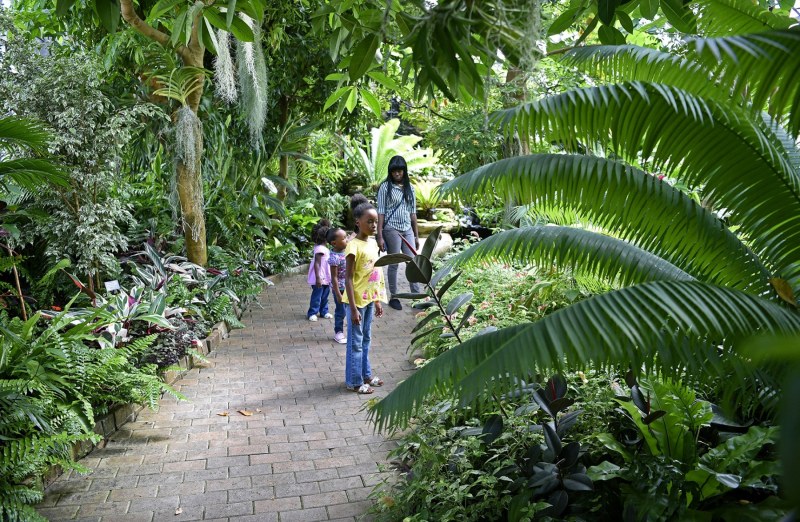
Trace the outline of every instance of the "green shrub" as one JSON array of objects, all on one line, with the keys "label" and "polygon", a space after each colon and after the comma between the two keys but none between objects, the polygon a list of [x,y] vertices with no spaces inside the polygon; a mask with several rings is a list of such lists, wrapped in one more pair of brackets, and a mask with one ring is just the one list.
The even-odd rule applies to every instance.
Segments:
[{"label": "green shrub", "polygon": [[28,520],[37,518],[30,506],[40,500],[42,493],[38,477],[51,466],[56,464],[65,469],[85,470],[72,460],[72,445],[78,442],[100,440],[93,432],[96,415],[108,411],[109,406],[118,403],[137,403],[156,408],[163,391],[175,393],[159,379],[154,365],[135,365],[156,336],[149,336],[115,348],[99,342],[97,331],[106,326],[97,315],[73,322],[63,311],[44,326],[40,324],[42,316],[39,312],[26,322],[15,319],[0,325],[0,450],[0,519]]}]

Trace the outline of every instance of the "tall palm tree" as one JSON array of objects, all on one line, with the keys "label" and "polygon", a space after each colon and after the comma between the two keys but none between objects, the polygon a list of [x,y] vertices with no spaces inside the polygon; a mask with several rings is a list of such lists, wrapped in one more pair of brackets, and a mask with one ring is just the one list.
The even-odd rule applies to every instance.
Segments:
[{"label": "tall palm tree", "polygon": [[[487,191],[547,210],[570,209],[592,224],[597,232],[566,226],[540,226],[504,232],[480,243],[461,256],[463,263],[490,258],[569,267],[610,281],[617,289],[564,308],[539,321],[477,336],[432,360],[371,409],[379,428],[404,426],[429,393],[452,393],[463,401],[491,401],[492,392],[506,390],[544,369],[561,369],[595,364],[618,365],[681,376],[707,376],[725,393],[779,385],[780,367],[757,373],[736,350],[737,341],[758,332],[799,332],[800,324],[796,296],[800,286],[800,154],[795,143],[800,129],[800,29],[789,29],[786,19],[749,14],[769,30],[757,33],[692,40],[682,56],[635,46],[590,46],[573,51],[565,59],[606,82],[602,85],[577,89],[497,113],[493,120],[507,131],[539,142],[561,144],[565,154],[537,154],[494,162],[445,184],[443,193],[467,200],[481,198]],[[654,174],[663,174],[703,193],[703,205]],[[601,155],[584,153],[594,147]]]}]

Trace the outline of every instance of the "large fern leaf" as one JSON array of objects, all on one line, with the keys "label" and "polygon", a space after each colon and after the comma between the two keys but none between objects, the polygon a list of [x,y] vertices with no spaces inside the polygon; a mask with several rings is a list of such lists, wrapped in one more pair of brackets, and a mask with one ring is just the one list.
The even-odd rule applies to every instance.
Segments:
[{"label": "large fern leaf", "polygon": [[549,225],[515,229],[496,234],[476,244],[469,249],[451,259],[448,263],[459,265],[477,262],[488,259],[525,264],[555,265],[625,286],[633,284],[659,280],[692,281],[693,277],[670,263],[627,242],[602,234],[575,228]]},{"label": "large fern leaf", "polygon": [[632,161],[642,158],[654,168],[662,169],[693,186],[702,186],[706,197],[732,212],[730,220],[742,226],[754,251],[772,272],[790,281],[795,288],[800,284],[800,270],[793,265],[800,256],[800,178],[789,160],[781,143],[762,123],[751,120],[744,111],[712,100],[706,100],[667,85],[635,82],[574,90],[497,113],[494,117],[509,132],[519,131],[524,137],[550,142],[555,141],[575,149],[580,142],[603,143],[620,155]]},{"label": "large fern leaf", "polygon": [[761,292],[768,287],[769,271],[753,253],[712,213],[672,186],[642,171],[611,160],[588,156],[540,154],[501,160],[454,179],[441,187],[444,193],[467,201],[491,192],[505,199],[513,198],[517,202],[576,210],[594,224],[666,261],[702,281]]},{"label": "large fern leaf", "polygon": [[432,392],[454,393],[464,402],[472,402],[481,397],[488,385],[496,391],[520,379],[524,380],[544,369],[560,370],[596,364],[629,366],[635,370],[645,367],[669,375],[703,375],[705,379],[719,378],[720,390],[734,389],[747,379],[747,372],[741,370],[747,363],[729,350],[719,348],[720,343],[731,344],[734,340],[760,332],[790,333],[800,332],[800,316],[778,305],[746,293],[697,282],[658,281],[634,286],[596,296],[555,312],[537,322],[519,325],[475,337],[438,356],[412,375],[369,411],[379,429],[405,427],[416,410]]}]

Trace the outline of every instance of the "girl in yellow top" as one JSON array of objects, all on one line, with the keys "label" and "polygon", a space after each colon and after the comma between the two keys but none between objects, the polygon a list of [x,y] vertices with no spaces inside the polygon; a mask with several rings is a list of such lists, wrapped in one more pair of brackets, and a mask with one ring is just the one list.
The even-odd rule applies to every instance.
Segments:
[{"label": "girl in yellow top", "polygon": [[361,394],[370,394],[374,392],[373,386],[383,386],[383,381],[372,374],[369,358],[369,350],[371,342],[371,326],[373,315],[380,318],[383,314],[382,301],[386,302],[386,295],[382,269],[373,267],[379,256],[378,244],[373,237],[377,232],[378,222],[377,210],[367,201],[356,206],[353,212],[358,232],[355,238],[349,241],[345,250],[346,264],[346,294],[343,298],[348,324],[345,378],[347,388]]}]

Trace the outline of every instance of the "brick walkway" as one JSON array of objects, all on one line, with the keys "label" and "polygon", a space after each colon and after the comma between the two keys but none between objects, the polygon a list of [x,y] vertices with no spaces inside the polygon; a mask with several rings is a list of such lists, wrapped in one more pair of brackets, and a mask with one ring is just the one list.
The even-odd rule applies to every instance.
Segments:
[{"label": "brick walkway", "polygon": [[[361,407],[368,398],[383,396],[412,369],[406,353],[414,318],[408,308],[398,312],[387,307],[385,316],[373,323],[374,351],[371,357],[375,373],[387,382],[372,395],[360,396],[343,388],[345,346],[332,342],[332,321],[322,319],[316,324],[305,320],[309,292],[304,276],[292,276],[270,288],[261,296],[262,309],[255,306],[241,319],[248,327],[234,332],[210,357],[207,367],[193,369],[175,385],[189,400],[181,403],[165,398],[158,413],[147,410],[112,437],[105,448],[95,450],[80,462],[95,471],[85,477],[72,473],[61,477],[48,490],[38,512],[51,520],[122,521],[244,520],[285,522],[331,520],[356,521],[371,505],[368,495],[385,476],[378,470],[392,444],[373,432]],[[252,411],[252,416],[241,415],[237,410]]]}]

